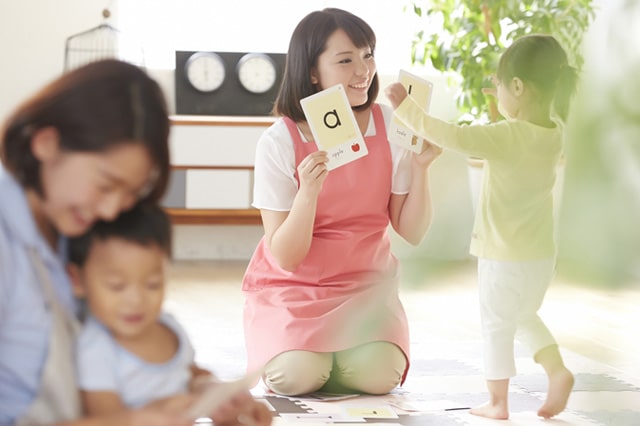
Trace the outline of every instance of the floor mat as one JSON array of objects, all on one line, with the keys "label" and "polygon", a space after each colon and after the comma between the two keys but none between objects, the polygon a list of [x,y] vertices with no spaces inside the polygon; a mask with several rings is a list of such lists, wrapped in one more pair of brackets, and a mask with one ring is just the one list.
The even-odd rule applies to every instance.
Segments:
[{"label": "floor mat", "polygon": [[[476,356],[465,359],[456,359],[455,351],[452,347],[451,358],[428,358],[426,348],[415,347],[414,360],[406,383],[389,394],[381,396],[370,396],[362,395],[344,400],[324,401],[313,399],[278,396],[268,392],[262,384],[252,390],[257,397],[263,399],[274,411],[274,425],[291,426],[314,424],[350,425],[367,424],[415,426],[420,425],[449,426],[484,425],[523,426],[549,423],[565,426],[640,426],[640,386],[618,375],[615,370],[567,351],[562,352],[567,364],[571,369],[574,365],[575,384],[566,410],[551,420],[545,420],[537,416],[537,411],[544,402],[546,395],[546,377],[541,368],[526,356],[523,348],[517,348],[516,364],[520,373],[511,380],[509,402],[510,419],[505,421],[487,419],[471,415],[468,409],[486,402],[487,394],[481,367],[482,360]],[[359,412],[392,409],[397,418],[364,417],[360,419],[345,417],[345,413],[359,407]],[[472,354],[478,354],[481,343],[477,341],[468,341],[464,347]]]}]

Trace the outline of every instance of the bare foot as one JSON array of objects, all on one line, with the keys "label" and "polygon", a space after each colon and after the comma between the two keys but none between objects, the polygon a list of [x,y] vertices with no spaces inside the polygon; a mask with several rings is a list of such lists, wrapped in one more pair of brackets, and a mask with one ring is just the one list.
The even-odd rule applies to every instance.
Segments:
[{"label": "bare foot", "polygon": [[492,404],[490,401],[482,405],[471,409],[470,412],[471,414],[483,417],[501,420],[507,420],[509,416],[508,408],[506,402],[503,404]]},{"label": "bare foot", "polygon": [[545,402],[538,411],[538,416],[548,419],[558,414],[564,410],[567,404],[569,396],[574,384],[574,377],[568,369],[564,368],[549,376],[549,380],[547,397]]}]

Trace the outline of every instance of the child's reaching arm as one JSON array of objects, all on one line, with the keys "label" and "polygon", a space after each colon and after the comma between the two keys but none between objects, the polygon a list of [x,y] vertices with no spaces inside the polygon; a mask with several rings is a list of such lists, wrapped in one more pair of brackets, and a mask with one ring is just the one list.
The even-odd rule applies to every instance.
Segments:
[{"label": "child's reaching arm", "polygon": [[402,122],[416,133],[433,143],[462,153],[466,155],[487,159],[493,157],[505,157],[510,149],[514,148],[512,143],[513,135],[509,126],[504,121],[499,123],[487,125],[459,125],[441,120],[430,115],[419,106],[412,98],[408,96],[405,87],[400,83],[393,83],[385,89],[385,93],[394,109],[394,115]]}]

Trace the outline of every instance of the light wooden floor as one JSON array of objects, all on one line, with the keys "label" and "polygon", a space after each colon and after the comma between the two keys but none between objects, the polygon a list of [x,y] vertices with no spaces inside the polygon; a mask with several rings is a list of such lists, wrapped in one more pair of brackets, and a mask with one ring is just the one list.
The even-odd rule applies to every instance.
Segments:
[{"label": "light wooden floor", "polygon": [[[640,343],[639,334],[640,314],[640,283],[633,283],[613,291],[555,278],[539,313],[560,344],[570,369],[574,366],[576,371],[606,373],[640,388]],[[210,368],[222,378],[236,378],[244,373],[245,359],[242,325],[242,310],[243,298],[239,287],[246,262],[198,262],[175,262],[170,275],[166,309],[175,314],[184,325],[193,340],[199,362]],[[401,296],[410,321],[412,345],[416,346],[416,357],[438,354],[439,358],[456,357],[451,348],[464,347],[465,342],[481,342],[479,329],[475,262],[470,261],[450,264],[426,265],[415,262],[403,262],[403,280]],[[591,399],[584,400],[577,396],[570,399],[570,408],[580,411],[590,409],[582,405],[593,405]],[[624,410],[640,410],[639,392],[628,403],[617,400]]]},{"label": "light wooden floor", "polygon": [[[640,380],[640,283],[620,289],[610,290],[563,281],[557,278],[551,286],[541,309],[540,314],[563,347],[626,372]],[[479,336],[477,304],[475,282],[475,265],[471,262],[427,266],[421,272],[419,264],[404,265],[405,278],[401,295],[412,325],[412,334],[434,335],[442,339],[466,339]],[[242,299],[240,284],[246,263],[239,261],[185,262],[175,262],[171,272],[167,306],[177,310],[195,324],[214,319],[238,335],[242,333],[241,321]]]}]

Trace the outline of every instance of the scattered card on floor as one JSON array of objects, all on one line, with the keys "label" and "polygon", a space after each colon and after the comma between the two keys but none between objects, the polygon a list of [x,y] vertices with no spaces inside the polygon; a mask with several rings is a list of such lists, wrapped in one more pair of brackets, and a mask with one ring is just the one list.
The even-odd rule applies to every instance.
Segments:
[{"label": "scattered card on floor", "polygon": [[351,404],[346,404],[342,406],[344,410],[349,416],[358,417],[384,419],[396,419],[399,417],[390,405],[373,405]]},{"label": "scattered card on floor", "polygon": [[337,412],[335,413],[280,413],[279,416],[288,422],[303,423],[363,423],[367,421],[362,417],[351,416],[346,413],[341,413]]}]

